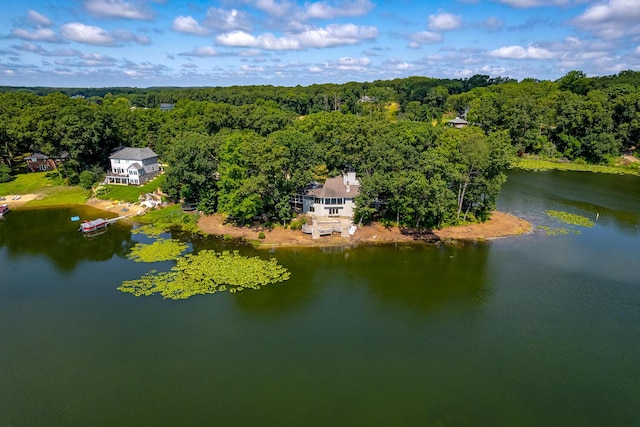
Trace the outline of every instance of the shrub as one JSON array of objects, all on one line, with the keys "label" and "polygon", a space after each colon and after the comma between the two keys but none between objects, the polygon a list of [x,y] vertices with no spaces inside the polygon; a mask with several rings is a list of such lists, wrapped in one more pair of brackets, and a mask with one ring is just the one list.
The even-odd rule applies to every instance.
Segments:
[{"label": "shrub", "polygon": [[84,189],[90,189],[92,186],[94,182],[94,175],[91,171],[87,170],[85,170],[80,173],[79,180],[80,186]]},{"label": "shrub", "polygon": [[265,232],[260,232],[258,235],[258,239],[265,239],[266,237],[264,233]]},{"label": "shrub", "polygon": [[307,217],[304,216],[299,219],[297,219],[293,221],[291,221],[290,226],[291,230],[301,230],[303,225],[307,223],[308,222]]}]

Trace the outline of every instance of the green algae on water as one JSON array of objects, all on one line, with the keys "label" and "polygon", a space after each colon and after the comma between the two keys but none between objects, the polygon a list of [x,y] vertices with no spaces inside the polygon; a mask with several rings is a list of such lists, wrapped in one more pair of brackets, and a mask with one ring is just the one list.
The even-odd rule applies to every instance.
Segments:
[{"label": "green algae on water", "polygon": [[146,244],[138,243],[132,248],[130,253],[127,254],[127,258],[137,262],[153,262],[166,261],[175,259],[183,253],[188,247],[188,245],[175,239],[165,239],[161,238],[150,244]]},{"label": "green algae on water", "polygon": [[159,293],[166,299],[185,299],[195,295],[210,294],[227,290],[231,292],[241,291],[246,288],[255,289],[271,284],[282,282],[289,279],[290,274],[286,268],[278,264],[276,259],[263,260],[257,257],[251,257],[241,256],[238,251],[218,253],[212,250],[204,250],[196,254],[188,254],[177,259],[177,264],[168,272],[159,272],[153,270],[136,280],[124,281],[118,290],[130,293],[136,296],[148,296]]}]

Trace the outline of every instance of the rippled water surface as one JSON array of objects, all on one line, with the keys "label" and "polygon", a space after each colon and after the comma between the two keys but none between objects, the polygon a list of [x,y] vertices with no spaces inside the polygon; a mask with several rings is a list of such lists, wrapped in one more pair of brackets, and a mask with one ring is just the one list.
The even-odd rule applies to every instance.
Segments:
[{"label": "rippled water surface", "polygon": [[[535,173],[512,171],[499,200],[499,209],[524,217],[536,225],[567,229],[568,235],[547,235],[539,230],[523,236],[460,246],[403,245],[346,249],[281,249],[257,252],[248,246],[235,247],[224,240],[180,237],[189,241],[192,249],[239,249],[242,254],[275,257],[293,273],[290,281],[253,291],[202,296],[181,301],[134,297],[116,290],[121,281],[136,278],[151,269],[168,270],[172,263],[141,264],[126,260],[125,255],[143,236],[131,234],[131,225],[119,224],[91,240],[80,235],[70,218],[76,214],[89,219],[105,214],[85,208],[13,211],[0,224],[0,425],[519,425],[603,426],[640,424],[640,266],[640,178],[566,172]],[[593,229],[563,225],[544,214],[550,208],[599,219]]]}]

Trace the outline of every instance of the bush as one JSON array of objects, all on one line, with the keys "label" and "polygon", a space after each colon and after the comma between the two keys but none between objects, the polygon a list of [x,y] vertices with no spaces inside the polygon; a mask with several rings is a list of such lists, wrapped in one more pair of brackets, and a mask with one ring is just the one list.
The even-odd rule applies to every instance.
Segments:
[{"label": "bush", "polygon": [[303,225],[307,224],[308,220],[307,221],[307,217],[304,216],[299,219],[295,220],[290,223],[290,226],[291,230],[301,230]]},{"label": "bush", "polygon": [[265,232],[260,232],[258,235],[258,239],[265,239],[266,237],[264,233]]},{"label": "bush", "polygon": [[91,189],[92,186],[94,182],[94,175],[91,171],[87,170],[84,171],[80,173],[79,182],[80,186],[84,189]]},{"label": "bush", "polygon": [[4,165],[0,165],[0,183],[11,182],[12,178],[10,174],[10,170],[8,166]]}]

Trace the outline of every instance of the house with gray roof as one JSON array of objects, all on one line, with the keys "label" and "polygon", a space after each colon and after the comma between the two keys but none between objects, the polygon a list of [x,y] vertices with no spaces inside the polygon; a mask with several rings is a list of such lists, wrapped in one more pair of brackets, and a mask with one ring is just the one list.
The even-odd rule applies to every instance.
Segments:
[{"label": "house with gray roof", "polygon": [[107,174],[106,179],[106,183],[128,185],[141,185],[149,181],[161,172],[158,156],[149,148],[143,148],[123,147],[112,153],[110,157],[111,169]]},{"label": "house with gray roof", "polygon": [[455,117],[457,118],[448,121],[448,124],[453,127],[457,128],[461,128],[465,127],[469,124],[466,120],[459,117]]},{"label": "house with gray roof", "polygon": [[355,205],[355,197],[359,194],[360,188],[360,183],[356,176],[356,172],[349,172],[340,176],[327,179],[325,183],[312,185],[307,188],[304,193],[298,196],[297,200],[302,206],[302,213],[307,214],[312,214],[322,217],[353,217]]},{"label": "house with gray roof", "polygon": [[50,171],[55,169],[56,167],[55,161],[44,154],[39,152],[35,152],[25,158],[28,169],[32,172],[43,171]]}]

